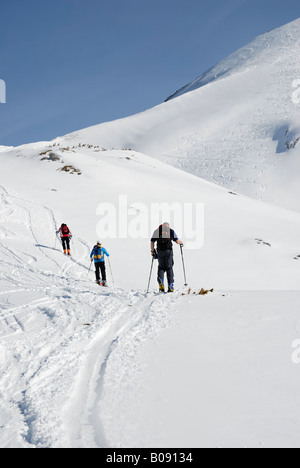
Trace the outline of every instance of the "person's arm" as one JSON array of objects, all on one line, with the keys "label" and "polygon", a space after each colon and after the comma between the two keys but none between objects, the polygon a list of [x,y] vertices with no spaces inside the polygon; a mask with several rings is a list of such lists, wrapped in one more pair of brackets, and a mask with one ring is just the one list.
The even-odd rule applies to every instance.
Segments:
[{"label": "person's arm", "polygon": [[156,230],[153,234],[153,235],[151,239],[150,245],[150,249],[152,256],[155,252],[155,243],[157,240],[157,232]]},{"label": "person's arm", "polygon": [[155,242],[157,242],[159,238],[159,229],[158,229],[153,233],[150,244],[151,255],[154,255],[155,253]]},{"label": "person's arm", "polygon": [[180,240],[179,239],[175,232],[173,230],[173,240],[176,244],[181,245],[183,245],[183,242]]},{"label": "person's arm", "polygon": [[103,250],[103,251],[106,256],[109,257],[110,255],[104,247]]}]

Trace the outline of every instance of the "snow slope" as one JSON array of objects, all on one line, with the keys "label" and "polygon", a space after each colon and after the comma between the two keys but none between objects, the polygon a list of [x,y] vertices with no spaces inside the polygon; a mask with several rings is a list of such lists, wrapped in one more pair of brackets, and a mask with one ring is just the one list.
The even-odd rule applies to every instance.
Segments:
[{"label": "snow slope", "polygon": [[298,19],[289,24],[257,37],[251,42],[217,64],[187,85],[174,93],[168,100],[177,97],[186,93],[197,89],[213,82],[227,77],[233,74],[243,72],[249,67],[254,67],[263,62],[268,62],[274,59],[274,54],[280,62],[283,58],[283,53],[287,50],[295,47],[295,52],[299,44],[294,45],[295,39],[299,38],[299,28],[300,20]]},{"label": "snow slope", "polygon": [[[237,195],[134,151],[100,151],[94,147],[66,148],[43,142],[25,146],[1,153],[0,196],[0,447],[88,447],[237,446],[266,444],[299,445],[293,436],[300,419],[297,388],[299,383],[298,368],[291,361],[291,342],[297,338],[299,301],[298,287],[300,278],[299,247],[300,215]],[[185,250],[189,282],[193,290],[215,287],[215,292],[208,296],[181,296],[183,281],[179,254],[176,250],[176,274],[178,293],[159,297],[153,293],[154,277],[149,295],[145,294],[150,265],[149,239],[107,239],[104,244],[110,252],[116,287],[103,290],[93,284],[93,272],[88,277],[89,253],[96,239],[97,209],[99,203],[111,202],[117,205],[119,194],[127,194],[129,206],[140,201],[147,206],[162,199],[171,204],[176,196],[180,202],[202,201],[205,205],[205,243],[201,250]],[[74,233],[73,258],[65,258],[55,240],[55,231],[60,222],[67,222]],[[280,379],[277,365],[268,368],[271,361],[262,358],[265,352],[281,358]],[[236,381],[245,381],[245,395],[238,391],[230,393]],[[226,344],[224,353],[212,355],[210,350],[220,345],[220,340]],[[64,165],[72,165],[81,175],[60,171]],[[265,408],[266,395],[273,392],[274,385],[279,389]],[[255,390],[257,408],[246,405]],[[221,374],[222,389],[214,387]],[[220,398],[226,385],[229,389],[226,398]],[[228,376],[219,373],[226,366]],[[61,159],[49,158],[50,152]],[[149,223],[149,236],[154,227]],[[210,414],[215,407],[217,417]],[[108,270],[109,284],[113,284]],[[261,290],[260,296],[253,289]]]},{"label": "snow slope", "polygon": [[223,61],[177,93],[173,99],[145,112],[117,121],[95,126],[71,134],[57,140],[68,144],[89,143],[107,148],[130,148],[166,162],[209,181],[246,195],[298,211],[300,207],[299,187],[300,135],[299,109],[300,103],[300,66],[298,58],[300,54],[300,19],[258,38]]},{"label": "snow slope", "polygon": [[[151,340],[139,352],[136,359],[140,367],[140,373],[133,372],[125,379],[117,374],[125,349],[121,343],[112,356],[106,374],[104,392],[100,408],[109,439],[113,446],[229,448],[260,448],[299,447],[299,366],[293,364],[291,357],[294,351],[291,345],[300,332],[299,316],[300,292],[276,292],[230,292],[203,297],[195,296],[178,298],[172,315],[172,325]],[[138,410],[132,413],[133,401]],[[118,420],[117,428],[112,422]]]},{"label": "snow slope", "polygon": [[[295,259],[299,254],[300,218],[298,214],[239,196],[141,154],[130,151],[100,151],[96,148],[76,147],[72,149],[41,143],[18,148],[7,153],[1,153],[1,171],[0,182],[31,200],[38,200],[55,213],[57,224],[67,221],[73,233],[87,242],[91,249],[98,237],[96,227],[101,217],[96,214],[100,205],[110,203],[116,208],[116,214],[125,216],[127,208],[128,223],[138,221],[146,223],[146,238],[132,238],[128,231],[125,239],[119,238],[119,228],[116,238],[108,238],[104,244],[115,253],[112,260],[118,285],[128,288],[145,288],[150,269],[149,240],[157,224],[151,217],[152,204],[164,202],[170,206],[174,203],[204,203],[204,226],[201,218],[200,229],[204,229],[204,247],[186,250],[186,260],[189,265],[189,279],[194,287],[202,286],[224,289],[299,289],[299,264]],[[176,261],[178,265],[177,283],[183,282],[180,253],[176,248]],[[178,235],[188,244],[183,223],[178,221],[175,228]],[[80,171],[81,175],[67,173],[60,170],[67,164]],[[47,151],[54,152],[59,161],[43,160]],[[145,212],[147,219],[139,217],[139,209],[133,209],[135,203],[143,203],[141,210]],[[119,195],[126,196],[128,207],[119,207]],[[127,272],[128,258],[134,262],[133,275]],[[54,227],[47,244],[55,245]],[[190,221],[183,217],[183,222]]]},{"label": "snow slope", "polygon": [[[52,212],[39,204],[30,202],[1,188],[1,244],[0,343],[1,353],[0,390],[1,394],[0,407],[1,426],[0,431],[0,447],[75,447],[106,446],[104,430],[101,425],[101,415],[97,413],[97,403],[101,396],[101,384],[106,364],[115,344],[130,330],[137,328],[139,344],[158,327],[174,298],[145,297],[142,291],[100,290],[87,277],[87,267],[83,264],[89,251],[84,241],[76,239],[76,252],[83,251],[76,258],[62,259],[61,250],[49,245],[49,238],[55,228],[55,221]],[[135,347],[134,340],[130,340],[128,347]],[[45,219],[41,227],[40,218]]]}]

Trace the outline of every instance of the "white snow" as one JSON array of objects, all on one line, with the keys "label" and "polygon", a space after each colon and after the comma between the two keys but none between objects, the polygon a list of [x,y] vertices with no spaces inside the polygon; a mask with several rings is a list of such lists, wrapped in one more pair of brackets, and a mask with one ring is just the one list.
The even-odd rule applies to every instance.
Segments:
[{"label": "white snow", "polygon": [[0,152],[4,152],[5,151],[6,152],[10,150],[11,149],[13,149],[13,147],[1,146],[0,144]]},{"label": "white snow", "polygon": [[[295,325],[299,331],[300,292],[227,292],[224,296],[219,293],[205,297],[183,297],[176,301],[176,309],[172,314],[173,326],[161,332],[159,336],[147,344],[138,354],[139,371],[125,376],[117,374],[121,362],[125,364],[124,360],[125,348],[120,345],[112,357],[105,379],[106,384],[101,408],[104,422],[107,426],[112,446],[171,447],[235,448],[298,447],[299,421],[299,387],[300,379],[299,368],[291,362],[291,343],[295,336]],[[133,401],[139,410],[132,416]],[[118,428],[112,423],[118,418]],[[111,388],[119,389],[111,394]]]},{"label": "white snow", "polygon": [[[285,90],[298,65],[297,60],[286,70],[281,61],[297,49],[298,21],[258,39],[207,74],[208,85],[201,79],[194,84],[205,85],[137,116],[84,130],[50,142],[40,142],[15,148],[0,148],[0,447],[32,448],[37,447],[299,447],[299,368],[292,359],[293,344],[299,337],[300,232],[297,125],[290,125],[287,135],[281,115],[291,110],[290,121],[296,123],[297,109],[288,103],[278,85],[279,76]],[[185,289],[179,248],[175,246],[176,293],[157,296],[154,270],[149,294],[145,294],[151,263],[149,239],[156,225],[150,215],[152,203],[204,203],[204,244],[202,248],[184,250],[190,293]],[[148,223],[145,238],[100,238],[109,252],[115,286],[107,263],[109,289],[94,285],[94,272],[89,270],[89,254],[98,237],[99,208],[109,203],[116,207],[117,217],[127,215],[131,229],[141,218]],[[72,258],[65,258],[54,233],[62,222],[68,223],[73,233]],[[257,198],[277,202],[272,205],[234,192],[236,188]],[[184,225],[176,224],[175,229],[188,246]],[[202,288],[215,290],[204,297],[196,294]],[[269,93],[270,72],[275,84]],[[278,142],[271,140],[276,127]],[[120,196],[127,203],[119,208]],[[289,142],[290,150],[283,144],[286,137]],[[61,171],[66,166],[71,166],[71,172]],[[277,114],[270,112],[274,103]],[[172,161],[177,168],[164,163]]]}]

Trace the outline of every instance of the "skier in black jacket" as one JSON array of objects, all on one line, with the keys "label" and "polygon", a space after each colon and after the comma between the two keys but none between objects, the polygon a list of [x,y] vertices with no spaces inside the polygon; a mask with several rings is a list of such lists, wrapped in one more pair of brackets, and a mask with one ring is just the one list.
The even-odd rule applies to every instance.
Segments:
[{"label": "skier in black jacket", "polygon": [[[159,265],[158,268],[158,279],[159,289],[161,292],[165,292],[164,279],[165,272],[167,274],[168,286],[168,292],[174,292],[174,273],[173,269],[174,263],[173,251],[173,247],[172,243],[174,242],[180,245],[184,245],[182,241],[178,239],[178,237],[172,228],[171,230],[169,223],[164,223],[154,232],[151,241],[151,253],[153,256],[157,255]],[[155,247],[155,242],[157,242],[157,252],[156,254]]]}]

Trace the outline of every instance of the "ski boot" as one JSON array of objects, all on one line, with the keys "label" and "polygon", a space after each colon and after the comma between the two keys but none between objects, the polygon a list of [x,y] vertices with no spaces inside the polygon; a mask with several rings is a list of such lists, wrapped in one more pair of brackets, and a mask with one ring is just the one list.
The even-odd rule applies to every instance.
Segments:
[{"label": "ski boot", "polygon": [[160,293],[164,293],[165,291],[165,289],[164,284],[162,280],[159,280],[159,291]]},{"label": "ski boot", "polygon": [[169,285],[168,292],[169,293],[173,293],[174,291],[174,283],[172,283]]}]

